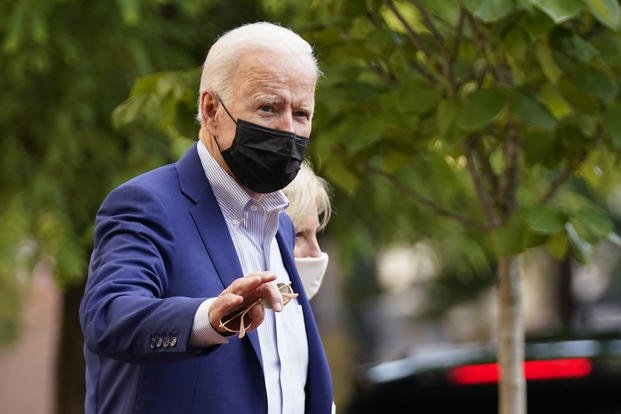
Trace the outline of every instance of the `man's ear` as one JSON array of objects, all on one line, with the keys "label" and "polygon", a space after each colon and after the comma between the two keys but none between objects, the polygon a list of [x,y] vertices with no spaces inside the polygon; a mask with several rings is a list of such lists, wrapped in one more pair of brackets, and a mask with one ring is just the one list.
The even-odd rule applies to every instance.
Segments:
[{"label": "man's ear", "polygon": [[202,126],[214,135],[214,130],[217,126],[216,114],[219,104],[219,102],[215,95],[208,91],[203,91],[201,95],[201,102],[200,106],[201,114],[201,120]]}]

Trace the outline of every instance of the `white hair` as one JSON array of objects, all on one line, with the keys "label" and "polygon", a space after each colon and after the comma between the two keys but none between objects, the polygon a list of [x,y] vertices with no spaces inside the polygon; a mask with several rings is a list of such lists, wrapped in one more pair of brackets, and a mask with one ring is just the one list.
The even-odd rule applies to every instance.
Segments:
[{"label": "white hair", "polygon": [[197,120],[201,123],[201,109],[200,105],[201,97],[205,91],[216,93],[227,102],[232,96],[233,85],[232,80],[238,61],[244,52],[254,52],[261,49],[279,52],[295,56],[302,60],[307,60],[310,67],[314,72],[316,80],[321,74],[311,46],[301,37],[290,29],[269,22],[259,22],[244,25],[227,32],[217,39],[209,50],[203,65],[199,91]]},{"label": "white hair", "polygon": [[323,179],[315,174],[309,162],[304,160],[298,173],[294,180],[286,186],[283,190],[289,201],[289,205],[286,210],[287,214],[291,217],[296,233],[308,215],[317,213],[319,220],[319,226],[317,232],[325,228],[331,216],[330,185]]}]

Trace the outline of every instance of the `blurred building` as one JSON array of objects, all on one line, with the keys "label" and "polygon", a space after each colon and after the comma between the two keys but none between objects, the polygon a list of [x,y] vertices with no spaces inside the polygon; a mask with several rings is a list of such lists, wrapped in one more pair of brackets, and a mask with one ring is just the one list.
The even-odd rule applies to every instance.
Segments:
[{"label": "blurred building", "polygon": [[61,294],[53,279],[48,263],[42,263],[34,269],[32,279],[25,281],[25,298],[18,336],[16,341],[0,349],[0,406],[3,413],[52,414],[54,409],[55,385],[55,361],[60,328]]}]

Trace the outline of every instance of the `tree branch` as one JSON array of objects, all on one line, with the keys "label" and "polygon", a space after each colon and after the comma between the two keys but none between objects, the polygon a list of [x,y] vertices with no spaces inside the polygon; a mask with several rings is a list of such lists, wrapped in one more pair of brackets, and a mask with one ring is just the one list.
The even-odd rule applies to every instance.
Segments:
[{"label": "tree branch", "polygon": [[394,186],[410,196],[420,203],[431,209],[439,215],[456,220],[468,227],[478,231],[485,230],[485,227],[479,223],[467,217],[451,211],[439,205],[417,192],[413,189],[400,181],[395,177],[381,170],[371,166],[368,166],[369,171],[385,178]]},{"label": "tree branch", "polygon": [[[410,62],[416,71],[428,81],[433,84],[439,80],[434,75],[417,62],[415,58]],[[381,18],[372,10],[367,9],[366,14],[370,21],[378,28],[383,28],[383,23]]]},{"label": "tree branch", "polygon": [[382,79],[392,86],[396,87],[400,85],[400,83],[396,76],[391,72],[381,67],[377,62],[369,61],[367,65],[369,69]]},{"label": "tree branch", "polygon": [[420,50],[430,59],[432,55],[428,48],[398,10],[397,9],[392,1],[393,0],[384,0],[384,2],[405,28],[408,35],[416,47]]},{"label": "tree branch", "polygon": [[[487,66],[483,66],[482,70],[477,75],[475,68],[479,59],[477,58],[473,58],[468,68],[466,75],[457,83],[456,88],[460,89],[462,85],[472,79],[477,81],[477,88],[481,87],[488,69]],[[482,49],[482,43],[478,36],[478,31],[475,26],[475,23],[467,10],[462,6],[460,9],[461,37],[462,39],[464,35],[463,29],[466,21],[468,21],[471,29],[475,36],[472,40],[476,45],[480,52],[480,55],[484,53]]]},{"label": "tree branch", "polygon": [[393,4],[392,0],[384,0],[384,2],[401,23],[404,27],[408,36],[413,43],[417,49],[421,50],[426,57],[429,62],[433,65],[438,72],[442,73],[442,65],[435,59],[435,55],[431,52],[416,32],[412,28],[402,15]]},{"label": "tree branch", "polygon": [[447,81],[449,96],[455,96],[457,93],[456,81],[453,74],[453,66],[458,46],[461,39],[464,18],[463,11],[463,7],[460,7],[460,14],[456,28],[455,39],[453,46],[450,50],[446,44],[445,40],[438,30],[425,6],[418,0],[409,0],[419,12],[425,26],[432,34],[437,48],[442,50],[441,72]]},{"label": "tree branch", "polygon": [[463,29],[465,17],[463,6],[461,6],[455,33],[454,42],[449,52],[447,48],[445,48],[444,61],[444,68],[443,72],[449,84],[449,90],[452,96],[458,95],[457,94],[460,82],[454,79],[453,67],[459,50],[459,46],[463,38]]},{"label": "tree branch", "polygon": [[383,25],[381,18],[378,16],[376,12],[367,8],[365,13],[366,15],[377,28],[381,28]]},{"label": "tree branch", "polygon": [[473,182],[474,188],[484,213],[487,223],[487,229],[490,230],[497,227],[499,223],[498,217],[494,209],[493,203],[489,195],[485,190],[479,173],[476,168],[476,163],[474,153],[474,143],[475,137],[471,137],[466,140],[465,147],[465,153],[467,160],[467,165],[469,173]]},{"label": "tree branch", "polygon": [[481,55],[485,57],[487,67],[490,72],[495,78],[498,82],[505,83],[504,75],[497,65],[494,64],[492,59],[490,55],[490,51],[487,45],[487,39],[485,35],[479,26],[475,19],[469,12],[465,11],[466,16],[473,31],[475,35]]},{"label": "tree branch", "polygon": [[544,205],[548,203],[556,194],[558,190],[573,174],[576,164],[569,162],[566,166],[564,170],[551,182],[547,190],[540,199],[539,204]]},{"label": "tree branch", "polygon": [[444,43],[444,39],[439,32],[436,27],[430,15],[425,7],[421,4],[420,0],[409,0],[419,12],[423,20],[423,24],[428,28],[433,35],[438,47],[443,47]]},{"label": "tree branch", "polygon": [[516,194],[518,178],[518,164],[519,146],[517,133],[514,123],[508,122],[506,130],[506,135],[504,148],[505,166],[504,171],[500,179],[498,194],[498,203],[503,213],[503,219],[506,219],[516,207]]},{"label": "tree branch", "polygon": [[494,172],[492,168],[490,163],[488,154],[486,154],[481,141],[481,137],[477,134],[473,134],[471,137],[472,148],[478,159],[481,170],[481,175],[485,178],[488,185],[489,194],[496,194],[498,189],[498,177]]}]

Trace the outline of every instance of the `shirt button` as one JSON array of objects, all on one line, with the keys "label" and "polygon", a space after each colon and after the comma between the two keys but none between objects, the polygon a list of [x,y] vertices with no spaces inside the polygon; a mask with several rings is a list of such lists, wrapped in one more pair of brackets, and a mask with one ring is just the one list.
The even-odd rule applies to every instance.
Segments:
[{"label": "shirt button", "polygon": [[255,205],[251,205],[250,208],[250,210],[254,212],[257,211],[258,207]]},{"label": "shirt button", "polygon": [[232,219],[234,220],[231,220],[231,224],[235,226],[238,226],[240,222],[240,221],[236,219]]}]

